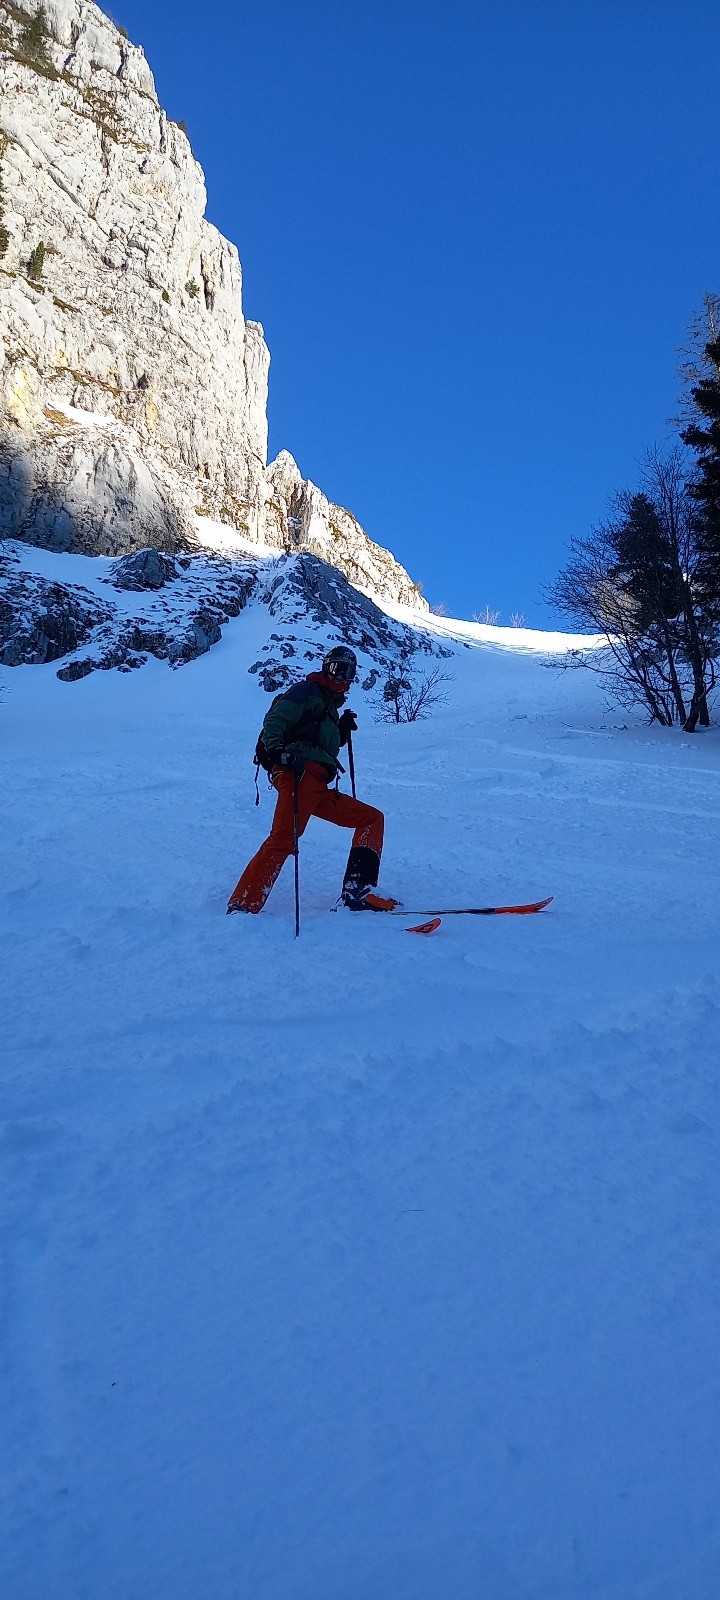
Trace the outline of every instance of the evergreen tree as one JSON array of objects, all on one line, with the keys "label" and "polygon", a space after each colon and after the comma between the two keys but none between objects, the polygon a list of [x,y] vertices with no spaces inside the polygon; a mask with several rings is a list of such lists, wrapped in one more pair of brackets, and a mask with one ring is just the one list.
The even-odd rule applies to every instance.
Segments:
[{"label": "evergreen tree", "polygon": [[708,295],[706,299],[704,316],[701,324],[704,335],[700,360],[690,372],[689,411],[690,419],[682,434],[683,440],[697,455],[697,471],[691,487],[691,493],[698,507],[700,558],[698,576],[706,603],[720,606],[720,297]]},{"label": "evergreen tree", "polygon": [[40,282],[43,271],[46,249],[44,242],[40,241],[32,252],[27,265],[27,273],[29,278],[35,282]]},{"label": "evergreen tree", "polygon": [[614,527],[614,541],[618,559],[616,576],[633,602],[636,622],[640,633],[645,632],[658,623],[676,617],[682,608],[681,581],[672,540],[663,524],[657,507],[643,490],[635,494],[619,497],[619,509],[624,513]]},{"label": "evergreen tree", "polygon": [[652,719],[668,726],[678,722],[691,732],[709,721],[707,693],[714,684],[714,662],[718,649],[718,611],[702,602],[697,576],[700,557],[698,511],[687,485],[683,455],[679,448],[664,457],[653,451],[648,458],[640,491],[618,495],[612,517],[586,538],[572,542],[570,559],[548,597],[560,612],[605,637],[605,651],[583,662],[602,674],[621,703],[645,703]]},{"label": "evergreen tree", "polygon": [[617,565],[612,576],[627,599],[634,629],[641,640],[652,647],[659,663],[664,662],[670,693],[678,721],[685,723],[687,715],[677,669],[678,657],[683,656],[683,578],[675,542],[658,509],[645,491],[620,497],[619,508],[624,514],[613,527],[612,537],[617,556]]}]

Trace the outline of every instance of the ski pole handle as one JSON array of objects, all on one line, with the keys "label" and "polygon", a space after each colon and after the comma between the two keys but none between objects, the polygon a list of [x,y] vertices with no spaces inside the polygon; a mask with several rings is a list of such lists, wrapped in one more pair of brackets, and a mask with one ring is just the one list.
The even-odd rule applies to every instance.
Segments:
[{"label": "ski pole handle", "polygon": [[355,774],[354,757],[352,739],[352,732],[348,732],[348,749],[349,767],[352,795],[356,800],[356,791]]}]

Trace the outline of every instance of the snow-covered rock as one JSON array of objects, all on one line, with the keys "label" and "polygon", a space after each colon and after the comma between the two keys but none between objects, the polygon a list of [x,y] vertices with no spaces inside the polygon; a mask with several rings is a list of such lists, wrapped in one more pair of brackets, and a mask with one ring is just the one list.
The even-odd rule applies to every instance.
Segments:
[{"label": "snow-covered rock", "polygon": [[151,549],[110,562],[28,550],[23,544],[7,540],[0,548],[0,664],[7,666],[59,662],[57,677],[71,683],[95,670],[118,668],[123,672],[143,665],[150,655],[177,666],[199,657],[220,640],[223,625],[243,611],[257,584],[257,563],[247,559],[240,563],[198,555],[172,562]]},{"label": "snow-covered rock", "polygon": [[261,626],[254,634],[248,670],[265,690],[273,693],[302,677],[332,643],[349,642],[359,654],[361,685],[368,690],[395,673],[401,661],[410,672],[413,657],[448,655],[449,645],[422,626],[422,618],[394,619],[348,582],[341,572],[306,552],[268,556],[234,553],[231,558],[198,550],[169,557],[150,548],[111,560],[31,547],[21,541],[6,540],[0,544],[0,665],[11,666],[57,662],[57,677],[72,683],[98,669],[131,670],[154,656],[176,667],[197,658],[221,640],[223,626],[255,600]]},{"label": "snow-covered rock", "polygon": [[38,574],[24,570],[15,551],[10,547],[0,551],[0,663],[5,666],[46,664],[63,658],[86,644],[95,631],[110,620],[113,610],[94,593],[81,586],[49,581]]},{"label": "snow-covered rock", "polygon": [[359,658],[361,686],[367,691],[396,672],[401,662],[411,671],[410,660],[427,655],[450,655],[448,647],[422,628],[390,618],[374,601],[350,584],[341,572],[308,552],[288,555],[260,570],[258,593],[275,625],[257,660],[249,669],[267,691],[278,692],[296,680],[318,660],[318,638],[322,639],[324,649],[335,643],[350,644]]},{"label": "snow-covered rock", "polygon": [[0,127],[0,534],[59,549],[113,555],[148,546],[172,550],[197,540],[196,513],[228,524],[253,544],[311,549],[380,599],[419,602],[406,571],[366,536],[357,521],[304,480],[286,452],[266,471],[268,351],[260,324],[244,320],[239,252],[205,218],[205,181],[182,126],[170,120],[160,106],[146,58],[90,0],[49,0],[44,9],[47,31],[31,34],[36,0],[0,0],[1,95]]},{"label": "snow-covered rock", "polygon": [[178,569],[174,561],[153,549],[145,549],[132,554],[117,561],[114,568],[113,577],[114,585],[120,589],[134,591],[155,591],[163,588],[165,584],[178,576]]}]

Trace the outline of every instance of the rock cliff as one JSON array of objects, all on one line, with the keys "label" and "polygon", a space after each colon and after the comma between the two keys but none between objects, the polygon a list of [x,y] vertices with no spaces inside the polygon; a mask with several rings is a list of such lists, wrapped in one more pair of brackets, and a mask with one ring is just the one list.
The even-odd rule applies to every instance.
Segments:
[{"label": "rock cliff", "polygon": [[0,534],[60,549],[114,555],[149,545],[172,551],[203,543],[202,515],[225,523],[251,542],[317,553],[375,597],[424,604],[403,567],[367,537],[355,519],[307,483],[286,451],[267,468],[267,385],[269,357],[261,326],[243,318],[241,266],[236,248],[205,220],[205,183],[184,130],[161,110],[146,57],[90,0],[48,0],[39,11],[35,0],[0,0],[0,401]]}]

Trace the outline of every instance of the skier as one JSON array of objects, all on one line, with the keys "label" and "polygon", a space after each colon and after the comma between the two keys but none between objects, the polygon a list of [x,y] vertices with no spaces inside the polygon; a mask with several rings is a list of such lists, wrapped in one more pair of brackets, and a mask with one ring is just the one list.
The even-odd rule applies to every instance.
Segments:
[{"label": "skier", "polygon": [[341,645],[330,650],[322,660],[322,670],[309,673],[305,680],[278,697],[265,717],[258,751],[271,773],[271,783],[279,794],[270,834],[245,869],[228,902],[227,912],[260,913],[286,859],[295,852],[294,809],[297,795],[298,836],[304,832],[311,815],[354,830],[340,898],[350,910],[390,911],[399,902],[376,895],[384,830],[383,812],[329,787],[340,769],[337,755],[357,726],[355,714],[349,708],[338,714],[358,670],[354,651]]}]

